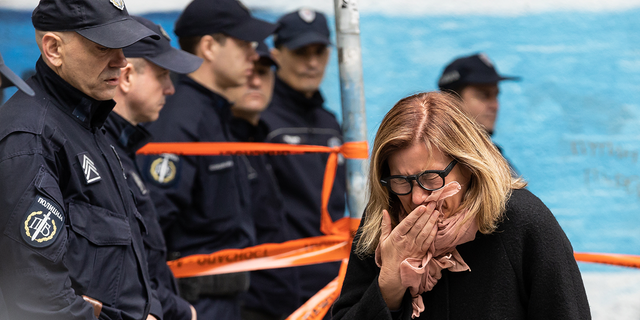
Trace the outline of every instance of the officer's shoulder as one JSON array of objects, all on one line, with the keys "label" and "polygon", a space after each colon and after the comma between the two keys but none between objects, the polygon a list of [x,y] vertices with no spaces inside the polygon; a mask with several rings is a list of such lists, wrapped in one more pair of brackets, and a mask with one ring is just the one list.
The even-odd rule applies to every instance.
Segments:
[{"label": "officer's shoulder", "polygon": [[32,97],[18,90],[0,109],[0,141],[8,135],[15,132],[24,132],[34,134],[42,134],[47,123],[47,116],[48,108],[51,106],[48,100],[38,94]]}]

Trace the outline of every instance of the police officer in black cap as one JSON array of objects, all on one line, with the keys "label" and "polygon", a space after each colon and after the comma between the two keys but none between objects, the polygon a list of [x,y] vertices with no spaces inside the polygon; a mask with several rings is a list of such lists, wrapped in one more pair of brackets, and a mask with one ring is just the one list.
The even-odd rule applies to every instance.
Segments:
[{"label": "police officer in black cap", "polygon": [[0,287],[3,292],[10,319],[162,319],[162,308],[151,286],[142,237],[146,230],[142,217],[138,214],[117,153],[100,128],[115,104],[113,98],[121,68],[127,64],[121,48],[149,36],[158,37],[155,33],[131,18],[121,0],[41,0],[31,16],[41,57],[36,64],[36,74],[26,82],[36,91],[34,98],[18,91],[0,110],[0,195],[0,257]]},{"label": "police officer in black cap", "polygon": [[[255,63],[253,72],[245,85],[227,90],[226,94],[234,103],[232,109],[233,117],[230,127],[233,134],[240,142],[264,142],[269,130],[260,115],[268,106],[272,98],[275,79],[275,62],[271,56],[268,47],[261,41],[256,50],[260,57]],[[275,269],[252,271],[249,291],[243,296],[242,320],[283,320],[299,307],[299,291],[297,268],[281,268]],[[281,193],[270,162],[266,154],[256,156],[246,156],[251,190],[252,205],[251,210],[255,222],[257,243],[282,243],[292,238],[285,227],[286,220],[283,197]]]},{"label": "police officer in black cap", "polygon": [[127,178],[127,182],[133,193],[138,211],[144,219],[147,231],[143,238],[147,255],[152,286],[156,290],[163,308],[164,320],[179,319],[185,320],[196,319],[195,309],[186,301],[178,296],[177,284],[166,262],[166,247],[163,234],[148,190],[141,178],[141,174],[136,164],[136,151],[152,139],[148,131],[138,124],[156,120],[165,102],[165,96],[173,94],[175,90],[170,78],[170,72],[185,74],[195,71],[202,64],[202,59],[171,46],[169,37],[162,27],[144,18],[134,16],[133,18],[161,36],[159,41],[147,38],[122,49],[129,64],[122,69],[114,99],[117,104],[105,123],[108,137],[120,156]]},{"label": "police officer in black cap", "polygon": [[6,66],[3,59],[0,53],[0,104],[2,104],[4,98],[3,95],[3,89],[8,87],[15,86],[20,90],[29,95],[32,96],[34,95],[34,91],[18,76],[10,69]]},{"label": "police officer in black cap", "polygon": [[[274,38],[275,47],[271,52],[279,67],[277,73],[273,100],[262,116],[270,130],[266,142],[331,146],[340,146],[343,141],[341,129],[334,115],[323,107],[324,100],[319,89],[329,59],[330,34],[325,16],[321,13],[308,9],[302,9],[285,15],[278,20],[279,26]],[[277,156],[271,157],[274,170],[284,197],[286,220],[285,228],[289,231],[293,239],[320,236],[321,196],[326,162],[329,154],[306,154],[293,156]],[[338,275],[339,263],[323,264],[299,267],[301,298],[297,303],[302,304],[315,294]],[[329,202],[329,213],[334,221],[344,216],[345,210],[346,175],[344,161],[341,156]]]},{"label": "police officer in black cap", "polygon": [[[226,89],[245,84],[254,67],[253,63],[258,57],[254,46],[274,31],[275,25],[253,18],[248,10],[238,0],[194,0],[185,9],[177,21],[175,31],[182,49],[203,58],[204,62],[198,70],[179,78],[174,95],[168,98],[158,120],[147,126],[158,142],[235,141],[228,128],[231,117],[231,104],[224,95]],[[246,168],[239,156],[180,156],[166,154],[153,157],[146,157],[143,167],[165,236],[170,260],[195,254],[208,254],[222,249],[247,247],[256,244],[254,224],[250,209],[249,183]],[[180,294],[195,306],[199,318],[210,319],[240,319],[239,294],[247,290],[249,283],[249,272],[179,279]]]},{"label": "police officer in black cap", "polygon": [[[509,80],[519,80],[519,77],[499,75],[492,61],[482,52],[467,56],[459,57],[446,66],[438,82],[439,90],[452,92],[458,95],[464,102],[465,111],[469,116],[477,121],[486,131],[489,135],[493,134],[499,108],[498,96],[500,91],[498,85],[500,81]],[[511,165],[513,174],[517,175],[515,168]],[[500,147],[496,146],[501,151]]]}]

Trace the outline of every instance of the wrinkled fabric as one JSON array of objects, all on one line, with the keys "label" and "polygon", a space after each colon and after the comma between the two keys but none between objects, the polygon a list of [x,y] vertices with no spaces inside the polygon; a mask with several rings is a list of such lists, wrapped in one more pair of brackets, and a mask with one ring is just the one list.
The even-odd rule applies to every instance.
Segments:
[{"label": "wrinkled fabric", "polygon": [[[426,199],[425,204],[436,201],[436,209],[439,213],[437,225],[438,230],[435,239],[431,244],[424,257],[420,258],[407,258],[401,263],[400,270],[402,284],[408,287],[412,296],[412,303],[413,309],[412,318],[416,318],[425,309],[421,294],[432,289],[441,277],[443,269],[448,269],[453,272],[471,271],[456,249],[456,246],[473,240],[478,229],[477,223],[473,217],[465,221],[469,211],[462,212],[447,218],[443,214],[441,208],[445,199],[458,193],[462,187],[457,181],[449,182],[444,188],[434,192]],[[379,243],[375,253],[376,264],[380,267],[382,266],[380,247]],[[403,212],[399,217],[402,221],[408,214]]]}]

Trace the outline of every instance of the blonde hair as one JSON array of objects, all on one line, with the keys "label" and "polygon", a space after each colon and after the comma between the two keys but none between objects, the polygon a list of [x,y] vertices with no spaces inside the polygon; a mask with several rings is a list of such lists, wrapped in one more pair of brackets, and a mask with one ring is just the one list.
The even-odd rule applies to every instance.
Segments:
[{"label": "blonde hair", "polygon": [[369,201],[366,208],[366,213],[357,244],[356,253],[362,257],[372,254],[378,245],[381,232],[382,210],[389,210],[393,226],[398,224],[398,215],[401,209],[399,198],[389,192],[379,181],[389,175],[388,158],[396,152],[409,147],[420,138],[429,149],[435,147],[443,153],[455,159],[471,173],[471,182],[458,210],[468,209],[471,217],[477,220],[479,231],[486,235],[494,232],[503,216],[507,202],[512,190],[526,187],[526,182],[521,178],[512,178],[510,167],[481,126],[467,116],[463,111],[460,99],[448,93],[438,92],[430,92],[416,94],[400,100],[385,116],[375,137],[369,172]]}]

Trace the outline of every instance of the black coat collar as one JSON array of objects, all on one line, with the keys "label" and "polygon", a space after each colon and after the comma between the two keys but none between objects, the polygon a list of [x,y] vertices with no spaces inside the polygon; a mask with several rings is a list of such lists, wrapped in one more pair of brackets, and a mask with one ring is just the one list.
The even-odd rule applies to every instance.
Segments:
[{"label": "black coat collar", "polygon": [[276,76],[276,81],[274,91],[274,96],[279,96],[286,100],[287,107],[296,112],[303,115],[310,112],[314,111],[315,109],[322,108],[324,101],[320,91],[316,91],[311,98],[307,98],[304,94],[292,88],[286,83]]},{"label": "black coat collar", "polygon": [[146,129],[139,125],[135,126],[119,115],[115,112],[112,112],[108,117],[105,123],[105,128],[109,136],[118,142],[119,146],[129,155],[135,155],[136,151],[138,150],[152,140],[152,136]]},{"label": "black coat collar", "polygon": [[79,121],[84,127],[88,129],[101,127],[109,114],[115,105],[115,100],[98,101],[92,98],[72,86],[52,70],[40,57],[36,64],[36,71],[35,80],[39,82],[51,99],[51,102],[63,111]]}]

